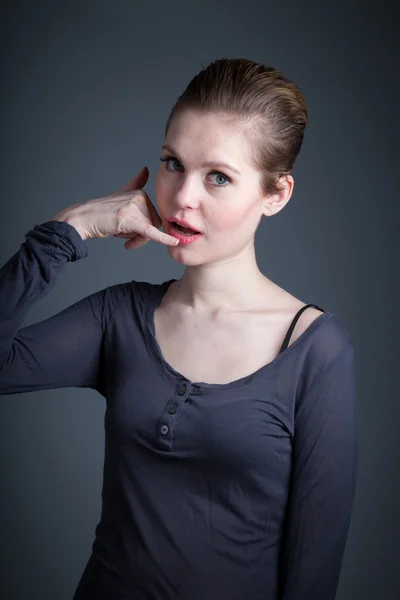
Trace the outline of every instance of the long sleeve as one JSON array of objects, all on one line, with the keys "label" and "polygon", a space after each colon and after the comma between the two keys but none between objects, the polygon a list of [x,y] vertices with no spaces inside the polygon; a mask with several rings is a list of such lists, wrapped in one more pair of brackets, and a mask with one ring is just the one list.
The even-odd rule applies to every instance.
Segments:
[{"label": "long sleeve", "polygon": [[358,464],[358,423],[353,361],[354,349],[350,343],[324,371],[299,401],[295,413],[291,486],[280,567],[280,600],[335,600],[345,546],[354,502]]},{"label": "long sleeve", "polygon": [[79,301],[57,314],[41,322],[18,329],[30,306],[48,293],[55,284],[66,264],[86,257],[88,253],[86,244],[74,227],[66,222],[49,221],[36,226],[25,235],[26,240],[19,249],[0,269],[0,394],[10,394],[61,387],[90,387],[96,389],[102,334],[102,311],[104,300],[104,291],[98,292]]}]

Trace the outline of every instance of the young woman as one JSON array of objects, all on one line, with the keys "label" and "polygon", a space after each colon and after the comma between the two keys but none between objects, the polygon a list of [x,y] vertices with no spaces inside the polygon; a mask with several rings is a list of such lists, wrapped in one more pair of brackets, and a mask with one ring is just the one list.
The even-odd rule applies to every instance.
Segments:
[{"label": "young woman", "polygon": [[[150,174],[145,167],[126,187],[111,195],[70,206],[50,220],[29,230],[19,251],[1,268],[1,327],[0,368],[1,393],[8,394],[62,387],[89,387],[106,398],[104,475],[101,518],[96,528],[92,551],[73,600],[334,600],[354,501],[357,470],[357,419],[352,340],[338,317],[314,304],[306,304],[268,279],[257,267],[254,239],[260,221],[281,211],[292,196],[294,181],[291,173],[302,142],[307,119],[306,102],[295,84],[277,70],[245,59],[221,59],[207,66],[191,81],[174,106],[168,120],[156,184],[158,213],[143,188]],[[29,306],[51,291],[66,263],[87,257],[86,239],[112,236],[126,239],[125,249],[136,248],[152,240],[166,245],[171,258],[186,266],[182,277],[155,284],[135,280],[110,286],[83,299],[45,321],[17,329]]]}]

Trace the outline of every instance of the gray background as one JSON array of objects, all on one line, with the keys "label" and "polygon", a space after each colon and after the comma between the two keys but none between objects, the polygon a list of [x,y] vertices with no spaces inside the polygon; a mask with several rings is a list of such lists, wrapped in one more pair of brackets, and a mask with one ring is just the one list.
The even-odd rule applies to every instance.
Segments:
[{"label": "gray background", "polygon": [[[2,135],[0,239],[1,265],[18,250],[26,232],[71,204],[111,193],[125,184],[146,164],[151,171],[146,190],[154,204],[154,178],[163,141],[163,128],[172,104],[201,66],[221,57],[245,57],[277,67],[298,84],[308,103],[309,122],[294,173],[295,189],[289,204],[273,218],[263,220],[256,238],[257,259],[264,274],[304,302],[315,303],[340,316],[354,343],[360,431],[360,459],[358,488],[337,598],[391,600],[400,597],[398,570],[399,527],[398,392],[393,373],[398,355],[397,234],[399,211],[395,176],[398,159],[398,65],[395,61],[395,2],[289,2],[245,1],[136,3],[132,1],[24,2],[13,0],[3,6],[1,32],[1,129]],[[95,527],[99,518],[104,439],[103,428],[105,400],[93,390],[61,389],[1,397],[1,591],[5,600],[70,600],[90,553]],[[88,240],[89,257],[68,265],[50,295],[31,308],[25,325],[45,319],[83,297],[106,286],[133,279],[157,282],[180,277],[184,267],[170,259],[165,247],[154,242],[127,253],[121,239]]]}]

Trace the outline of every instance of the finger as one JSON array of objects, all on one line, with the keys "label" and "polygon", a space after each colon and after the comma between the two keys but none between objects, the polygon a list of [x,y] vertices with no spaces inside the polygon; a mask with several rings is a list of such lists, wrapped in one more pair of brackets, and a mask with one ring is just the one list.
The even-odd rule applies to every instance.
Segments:
[{"label": "finger", "polygon": [[124,239],[130,239],[135,237],[140,234],[137,234],[136,232],[133,232],[129,233],[123,233],[113,234],[113,237]]},{"label": "finger", "polygon": [[124,193],[133,190],[137,189],[141,189],[146,184],[148,179],[149,173],[147,166],[144,166],[138,174],[133,178],[124,186],[120,189],[115,192],[115,194]]},{"label": "finger", "polygon": [[151,240],[147,238],[143,238],[140,234],[137,237],[127,240],[124,245],[125,249],[128,250],[135,249],[146,244]]},{"label": "finger", "polygon": [[162,225],[162,220],[155,207],[147,195],[146,199],[146,203],[150,213],[150,220],[152,223],[156,228],[160,228]]},{"label": "finger", "polygon": [[149,169],[145,165],[142,169],[130,182],[133,187],[130,189],[140,189],[144,187],[148,180],[149,174]]},{"label": "finger", "polygon": [[164,244],[172,246],[178,245],[179,241],[178,239],[163,232],[162,232],[151,224],[146,224],[148,225],[144,225],[142,231],[139,233],[144,237],[149,238],[154,241]]}]

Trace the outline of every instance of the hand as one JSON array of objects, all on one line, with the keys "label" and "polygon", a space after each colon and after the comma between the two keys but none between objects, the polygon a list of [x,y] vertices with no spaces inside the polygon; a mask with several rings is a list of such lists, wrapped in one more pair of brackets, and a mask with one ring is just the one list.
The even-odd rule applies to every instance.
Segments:
[{"label": "hand", "polygon": [[108,196],[89,200],[85,202],[76,204],[61,211],[53,220],[59,220],[68,222],[75,227],[83,239],[94,238],[104,238],[111,235],[129,240],[124,245],[126,250],[142,246],[151,240],[168,245],[174,246],[179,243],[177,239],[159,230],[162,224],[161,219],[145,191],[141,189],[147,183],[149,172],[148,168],[144,167],[126,186]]}]

